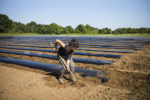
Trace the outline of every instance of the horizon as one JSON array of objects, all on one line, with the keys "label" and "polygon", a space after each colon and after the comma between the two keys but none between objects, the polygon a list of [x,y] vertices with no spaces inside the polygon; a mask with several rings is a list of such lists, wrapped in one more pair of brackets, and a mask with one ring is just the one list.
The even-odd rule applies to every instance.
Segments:
[{"label": "horizon", "polygon": [[110,28],[114,30],[118,28],[139,28],[143,27],[148,28],[150,27],[150,15],[149,11],[150,7],[149,8],[150,1],[148,0],[131,0],[133,1],[128,0],[124,1],[120,0],[110,0],[112,1],[106,0],[65,0],[61,1],[57,0],[41,0],[43,1],[37,0],[1,0],[0,3],[0,13],[8,16],[11,20],[25,24],[26,24],[32,21],[36,22],[38,24],[42,24],[47,25],[53,23],[55,23],[59,25],[64,27],[67,26],[72,26],[73,28],[77,27],[77,25],[81,24],[85,25],[88,24],[93,27],[100,29],[105,28]]}]

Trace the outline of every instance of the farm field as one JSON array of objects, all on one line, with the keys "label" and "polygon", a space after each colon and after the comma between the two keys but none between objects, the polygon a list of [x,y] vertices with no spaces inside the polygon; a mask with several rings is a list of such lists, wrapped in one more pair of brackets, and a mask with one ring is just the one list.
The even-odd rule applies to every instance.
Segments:
[{"label": "farm field", "polygon": [[[57,100],[63,99],[68,100],[91,100],[121,100],[119,99],[128,100],[146,100],[150,99],[149,95],[150,91],[150,37],[128,36],[121,36],[117,37],[111,36],[98,37],[76,36],[72,37],[62,36],[9,36],[11,37],[5,36],[0,38],[0,76],[1,81],[0,84],[0,96],[2,99],[11,100],[21,99],[24,100],[28,99],[29,100],[39,100],[43,99],[46,100],[50,98]],[[78,39],[80,46],[74,53],[73,58],[76,67],[76,71],[75,75],[78,81],[74,84],[73,84],[68,80],[70,75],[66,74],[66,80],[64,84],[59,84],[57,79],[60,68],[59,63],[56,58],[56,52],[53,51],[49,44],[50,42],[54,43],[55,39],[59,39],[63,41],[67,44],[74,37]]]}]

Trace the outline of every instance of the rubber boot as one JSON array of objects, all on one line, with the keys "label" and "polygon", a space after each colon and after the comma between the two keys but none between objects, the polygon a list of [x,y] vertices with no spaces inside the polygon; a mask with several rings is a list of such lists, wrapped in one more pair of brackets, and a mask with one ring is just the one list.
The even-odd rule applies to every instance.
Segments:
[{"label": "rubber boot", "polygon": [[60,73],[59,79],[58,79],[60,83],[64,83],[64,81],[63,77],[65,73],[65,70],[61,70]]}]

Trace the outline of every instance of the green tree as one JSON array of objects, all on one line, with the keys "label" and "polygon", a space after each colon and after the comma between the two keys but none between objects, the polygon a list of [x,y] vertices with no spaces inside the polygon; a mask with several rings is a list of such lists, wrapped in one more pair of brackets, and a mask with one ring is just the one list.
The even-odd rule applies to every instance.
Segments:
[{"label": "green tree", "polygon": [[70,26],[66,26],[65,29],[70,33],[74,33],[74,29]]},{"label": "green tree", "polygon": [[143,28],[139,28],[138,31],[140,33],[150,33],[150,28],[146,28],[142,27]]},{"label": "green tree", "polygon": [[75,28],[75,32],[78,33],[87,33],[87,29],[83,26],[85,25],[80,24]]},{"label": "green tree", "polygon": [[9,31],[12,27],[12,20],[9,19],[8,16],[1,14],[0,15],[0,31],[1,33],[5,33]]},{"label": "green tree", "polygon": [[88,24],[86,24],[85,27],[87,31],[87,33],[92,33],[90,34],[97,33],[98,33],[98,29],[93,27]]},{"label": "green tree", "polygon": [[113,33],[120,34],[131,33],[129,34],[138,33],[150,33],[150,28],[117,28],[117,29],[113,31]]},{"label": "green tree", "polygon": [[53,23],[49,25],[48,26],[48,33],[53,34],[62,34],[64,30],[64,28],[63,27],[56,24],[57,23]]},{"label": "green tree", "polygon": [[38,24],[37,27],[37,33],[44,34],[48,33],[47,32],[47,25]]},{"label": "green tree", "polygon": [[62,32],[63,34],[67,34],[70,33],[67,28],[64,27]]},{"label": "green tree", "polygon": [[108,28],[102,28],[104,29],[99,29],[98,32],[100,34],[111,34],[112,32],[112,30]]},{"label": "green tree", "polygon": [[26,25],[27,31],[27,32],[36,33],[38,29],[37,30],[37,26],[36,22],[32,21]]},{"label": "green tree", "polygon": [[25,25],[19,22],[13,22],[12,24],[12,28],[7,32],[12,33],[25,33],[26,32],[26,28]]}]

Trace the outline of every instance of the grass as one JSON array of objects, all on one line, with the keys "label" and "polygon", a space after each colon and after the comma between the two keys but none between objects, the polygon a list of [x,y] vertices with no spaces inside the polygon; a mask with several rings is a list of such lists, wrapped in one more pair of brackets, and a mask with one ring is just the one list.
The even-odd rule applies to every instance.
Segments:
[{"label": "grass", "polygon": [[[112,36],[150,36],[150,33],[134,33],[132,34],[112,34]],[[111,34],[110,35],[111,37]]]},{"label": "grass", "polygon": [[0,36],[25,36],[29,35],[30,36],[39,35],[41,34],[35,33],[0,33]]},{"label": "grass", "polygon": [[[150,33],[139,33],[125,34],[95,34],[97,33],[91,34],[89,34],[85,33],[87,34],[75,33],[71,33],[69,34],[62,34],[59,36],[74,36],[72,35],[79,36],[148,36],[149,38],[150,34]],[[0,36],[54,36],[58,34],[46,34],[32,33],[0,33]]]}]

